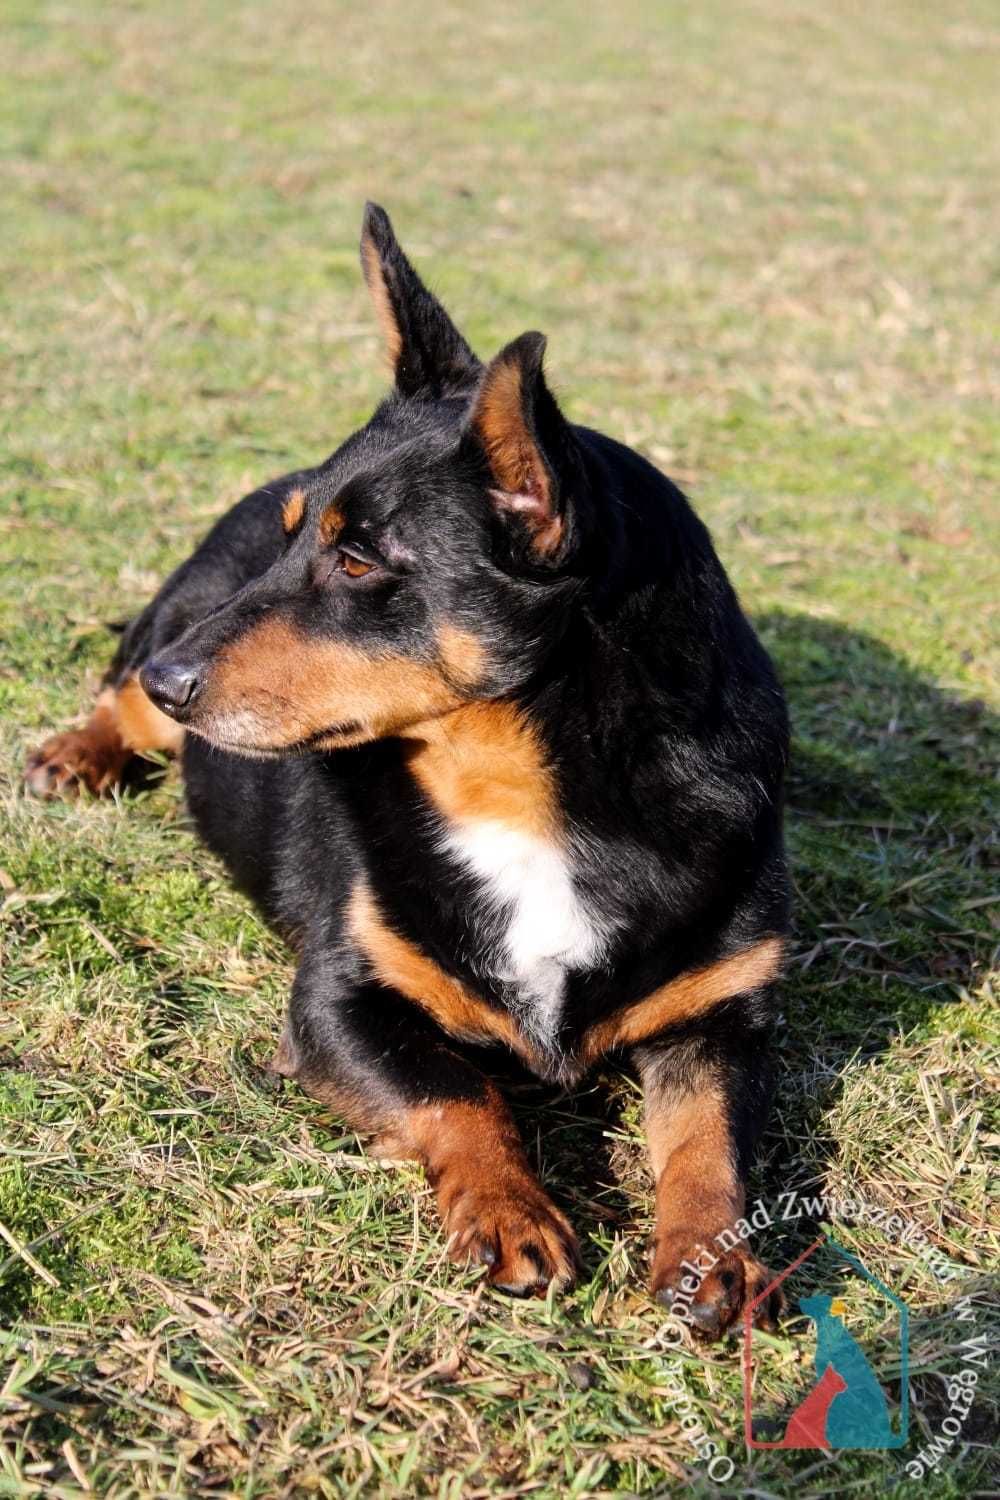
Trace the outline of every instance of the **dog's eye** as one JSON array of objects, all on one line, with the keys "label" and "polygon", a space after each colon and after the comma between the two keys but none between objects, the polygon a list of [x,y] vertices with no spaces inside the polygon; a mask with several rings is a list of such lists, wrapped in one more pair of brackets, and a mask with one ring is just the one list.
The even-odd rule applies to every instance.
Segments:
[{"label": "dog's eye", "polygon": [[375,564],[364,560],[351,553],[342,550],[338,551],[338,570],[345,572],[348,576],[356,578],[364,576],[373,571]]}]

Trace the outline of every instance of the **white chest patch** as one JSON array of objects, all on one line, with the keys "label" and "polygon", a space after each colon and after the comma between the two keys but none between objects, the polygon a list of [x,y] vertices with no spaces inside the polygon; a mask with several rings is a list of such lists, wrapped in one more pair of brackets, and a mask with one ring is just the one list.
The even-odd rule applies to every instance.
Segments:
[{"label": "white chest patch", "polygon": [[574,884],[568,858],[559,845],[492,819],[451,823],[444,840],[447,849],[483,882],[487,908],[497,929],[487,935],[496,952],[495,977],[514,987],[521,1025],[543,1046],[551,1042],[560,1019],[567,970],[592,968],[599,960],[609,935],[607,925],[585,906]]}]

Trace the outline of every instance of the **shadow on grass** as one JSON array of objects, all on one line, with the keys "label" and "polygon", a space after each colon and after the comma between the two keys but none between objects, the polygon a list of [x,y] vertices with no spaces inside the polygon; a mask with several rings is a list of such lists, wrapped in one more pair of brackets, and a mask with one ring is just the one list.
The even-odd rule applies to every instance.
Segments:
[{"label": "shadow on grass", "polygon": [[[928,1022],[975,984],[989,962],[997,937],[989,922],[988,881],[997,861],[996,771],[1000,724],[981,701],[954,697],[926,679],[877,639],[835,623],[775,612],[757,621],[763,639],[775,660],[789,696],[794,737],[786,819],[794,880],[796,958],[785,984],[785,1070],[810,1084],[800,1094],[770,1168],[787,1174],[795,1168],[796,1140],[813,1136],[820,1117],[836,1100],[841,1069],[851,1058],[882,1054],[893,1039]],[[819,1168],[830,1152],[809,1151]],[[779,1081],[777,1111],[788,1094]]]},{"label": "shadow on grass", "polygon": [[[950,696],[870,635],[810,616],[773,612],[755,621],[789,693],[794,738],[786,823],[795,888],[793,959],[784,985],[776,1098],[754,1189],[767,1197],[820,1178],[839,1146],[821,1135],[821,1121],[837,1100],[847,1062],[882,1055],[896,1037],[927,1022],[959,997],[990,959],[987,880],[997,858],[995,766],[999,724],[982,703]],[[527,1091],[520,1118],[530,1140],[537,1131],[543,1139],[546,1175],[560,1201],[572,1200],[572,1215],[584,1237],[632,1217],[647,1188],[634,1162],[626,1185],[615,1183],[623,1163],[612,1142],[620,1127],[621,1097],[597,1088],[570,1102]],[[553,1130],[553,1113],[566,1125]]]}]

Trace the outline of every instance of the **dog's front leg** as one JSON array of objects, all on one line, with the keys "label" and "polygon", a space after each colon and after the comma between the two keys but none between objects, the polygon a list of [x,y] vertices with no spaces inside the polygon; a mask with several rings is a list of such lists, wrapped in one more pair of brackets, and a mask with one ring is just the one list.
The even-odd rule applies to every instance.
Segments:
[{"label": "dog's front leg", "polygon": [[[656,1187],[656,1211],[652,1263],[652,1289],[655,1297],[702,1337],[716,1338],[738,1321],[771,1280],[770,1273],[751,1252],[744,1233],[745,1185],[751,1154],[765,1117],[769,1091],[768,1038],[766,1031],[742,1024],[730,1010],[724,1032],[644,1044],[635,1054],[643,1084],[647,1138]],[[758,1325],[772,1326],[781,1304],[776,1292],[754,1314]]]},{"label": "dog's front leg", "polygon": [[567,1220],[551,1201],[532,1170],[511,1113],[498,1090],[419,1007],[377,982],[346,983],[337,975],[338,962],[313,957],[300,966],[283,1037],[272,1067],[283,1076],[295,1078],[307,1093],[334,1108],[353,1127],[374,1137],[376,1154],[419,1160],[434,1188],[453,1259],[479,1261],[488,1267],[488,1280],[501,1291],[523,1296],[543,1293],[551,1282],[564,1289],[573,1283],[577,1268],[577,1241]]}]

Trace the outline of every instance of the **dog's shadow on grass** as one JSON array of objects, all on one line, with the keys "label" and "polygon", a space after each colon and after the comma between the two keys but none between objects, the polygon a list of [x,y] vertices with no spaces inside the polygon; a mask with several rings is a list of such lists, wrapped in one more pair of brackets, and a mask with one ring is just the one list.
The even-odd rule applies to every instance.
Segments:
[{"label": "dog's shadow on grass", "polygon": [[[955,998],[988,959],[991,937],[985,918],[995,806],[990,754],[998,745],[998,722],[981,702],[952,696],[870,635],[812,616],[773,612],[754,621],[786,687],[794,729],[787,820],[795,893],[793,957],[782,991],[779,1070],[772,1118],[753,1188],[772,1198],[792,1184],[819,1180],[839,1147],[823,1134],[823,1119],[837,1102],[843,1070],[852,1059],[870,1060]],[[593,1088],[571,1101],[527,1090],[519,1115],[529,1141],[538,1131],[549,1184],[560,1201],[567,1202],[585,1241],[626,1221],[647,1218],[649,1187],[638,1152],[622,1151],[621,1090]]]},{"label": "dog's shadow on grass", "polygon": [[769,1178],[801,1181],[805,1162],[820,1176],[837,1143],[817,1138],[821,1119],[837,1101],[843,1068],[852,1058],[871,1060],[957,999],[987,965],[996,939],[988,924],[988,885],[996,851],[996,761],[1000,724],[981,701],[949,694],[873,636],[824,620],[776,611],[755,622],[781,673],[790,704],[794,738],[787,797],[787,826],[794,882],[795,955],[783,990],[783,1067],[791,1087],[779,1076],[775,1120],[769,1133]]}]

